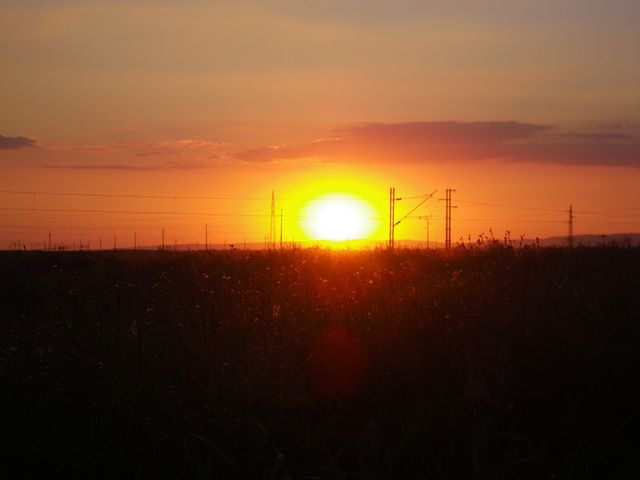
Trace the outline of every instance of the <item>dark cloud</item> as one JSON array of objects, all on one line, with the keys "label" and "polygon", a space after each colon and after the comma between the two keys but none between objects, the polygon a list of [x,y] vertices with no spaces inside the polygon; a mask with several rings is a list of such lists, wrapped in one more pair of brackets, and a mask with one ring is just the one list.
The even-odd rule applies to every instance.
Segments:
[{"label": "dark cloud", "polygon": [[139,166],[116,164],[111,165],[107,165],[101,164],[103,165],[43,165],[43,168],[52,169],[84,170],[127,170],[131,171],[146,170],[157,170],[161,168],[157,166]]},{"label": "dark cloud", "polygon": [[553,129],[549,126],[512,122],[472,122],[468,123],[452,122],[421,122],[390,124],[364,124],[334,130],[331,138],[317,141],[309,145],[286,146],[269,146],[235,153],[235,158],[246,161],[257,162],[311,158],[328,161],[345,162],[374,162],[396,160],[400,162],[418,162],[428,160],[474,159],[502,157],[505,153],[503,149],[508,142],[525,140]]},{"label": "dark cloud", "polygon": [[[117,170],[144,171],[178,169],[184,170],[203,169],[209,168],[224,161],[214,152],[224,147],[224,143],[195,140],[172,140],[170,141],[122,141],[111,144],[78,144],[72,143],[57,145],[53,148],[54,152],[60,152],[58,160],[50,161],[42,168],[55,169],[80,170]],[[218,156],[212,159],[212,154]],[[179,161],[171,159],[184,159]]]},{"label": "dark cloud", "polygon": [[560,142],[545,144],[532,144],[524,145],[514,148],[514,160],[527,161],[539,163],[573,165],[607,166],[616,167],[631,167],[640,168],[640,142],[626,143],[596,142],[590,141],[588,142]]},{"label": "dark cloud", "polygon": [[445,122],[421,122],[390,124],[368,124],[339,130],[350,136],[356,136],[380,142],[439,143],[493,143],[527,138],[553,129],[550,126],[520,123],[512,121],[504,122],[462,122],[449,121]]},{"label": "dark cloud", "polygon": [[38,148],[38,142],[36,139],[25,137],[20,136],[16,137],[7,137],[1,134],[0,135],[0,150],[13,149],[34,148]]},{"label": "dark cloud", "polygon": [[609,133],[567,133],[562,135],[562,137],[565,137],[583,140],[602,141],[629,140],[633,139],[632,135],[625,134]]},{"label": "dark cloud", "polygon": [[167,162],[159,165],[135,165],[113,164],[78,165],[54,165],[56,164],[43,165],[43,168],[52,169],[83,170],[113,170],[136,171],[149,171],[175,169],[187,170],[212,168],[210,164],[202,163],[195,163]]},{"label": "dark cloud", "polygon": [[638,140],[631,135],[616,133],[557,133],[554,126],[513,122],[452,122],[421,122],[390,124],[365,124],[335,129],[328,138],[304,145],[267,146],[234,153],[233,158],[249,162],[297,161],[311,160],[338,163],[411,163],[468,160],[476,161],[489,159],[579,165],[624,166],[640,167],[640,152]]}]

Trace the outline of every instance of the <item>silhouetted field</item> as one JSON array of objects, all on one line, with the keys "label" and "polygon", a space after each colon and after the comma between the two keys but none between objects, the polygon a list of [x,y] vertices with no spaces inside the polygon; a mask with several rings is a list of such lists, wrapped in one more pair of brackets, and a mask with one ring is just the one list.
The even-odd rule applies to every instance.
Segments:
[{"label": "silhouetted field", "polygon": [[520,248],[496,244],[492,247],[447,253],[421,250],[336,252],[314,249],[273,252],[5,252],[0,254],[0,478],[44,478],[59,474],[87,478],[222,478],[299,479],[379,478],[383,479],[640,478],[640,248]]}]

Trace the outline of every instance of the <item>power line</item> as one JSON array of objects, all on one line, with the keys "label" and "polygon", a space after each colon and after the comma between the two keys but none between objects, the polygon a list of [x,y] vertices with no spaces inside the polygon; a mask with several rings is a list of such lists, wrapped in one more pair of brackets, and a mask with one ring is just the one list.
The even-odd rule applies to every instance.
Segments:
[{"label": "power line", "polygon": [[413,199],[417,199],[426,197],[431,196],[436,192],[434,192],[430,194],[425,194],[413,196],[405,196],[400,198],[396,198],[396,201]]},{"label": "power line", "polygon": [[171,216],[178,215],[220,216],[233,217],[265,217],[269,215],[261,214],[214,213],[188,212],[154,211],[110,210],[75,209],[61,209],[39,208],[20,208],[0,207],[0,211],[32,211],[49,212],[72,213],[94,213],[117,214],[163,215],[167,215]]},{"label": "power line", "polygon": [[[412,214],[412,213],[429,199],[433,197],[437,190],[429,194],[423,194],[418,196],[404,197],[396,197],[395,187],[390,187],[389,214],[389,234],[388,247],[393,250],[395,243],[395,227]],[[422,199],[422,201],[399,220],[395,222],[395,201],[408,200],[409,199]]]},{"label": "power line", "polygon": [[556,209],[536,207],[526,207],[509,205],[478,202],[462,200],[455,200],[460,203],[463,203],[476,205],[497,207],[518,209],[527,210],[550,211],[557,212],[566,212],[562,209]]},{"label": "power line", "polygon": [[[473,205],[507,208],[522,210],[544,211],[551,212],[561,212],[566,213],[567,211],[563,209],[559,209],[538,207],[528,207],[513,205],[498,204],[494,203],[479,202],[464,200],[457,200],[457,202]],[[574,210],[574,212],[584,215],[584,214],[597,215],[611,215],[634,216],[640,216],[640,213],[625,213],[630,211],[633,212],[639,210],[634,208],[628,208],[626,209],[608,210],[596,211]]]},{"label": "power line", "polygon": [[[497,218],[475,218],[457,218],[457,222],[491,222],[528,223],[542,223],[540,224],[553,223],[563,224],[567,222],[560,220],[537,220],[519,219]],[[610,222],[591,222],[594,223],[612,223]]]},{"label": "power line", "polygon": [[262,201],[269,199],[266,197],[218,197],[196,196],[173,196],[151,195],[114,194],[75,193],[57,192],[26,191],[6,190],[0,190],[0,193],[16,194],[39,195],[66,196],[108,197],[109,198],[133,198],[156,199],[174,199],[205,200],[249,200]]},{"label": "power line", "polygon": [[[412,197],[415,198],[423,198],[423,200],[415,207],[408,213],[402,218],[396,222],[395,222],[394,226],[396,226],[403,220],[409,217],[410,214],[412,213],[423,204],[437,192],[437,190],[433,190],[435,191],[430,194],[426,194],[422,196],[418,197]],[[404,198],[396,198],[397,201],[405,199],[407,199],[407,197],[402,197]]]}]

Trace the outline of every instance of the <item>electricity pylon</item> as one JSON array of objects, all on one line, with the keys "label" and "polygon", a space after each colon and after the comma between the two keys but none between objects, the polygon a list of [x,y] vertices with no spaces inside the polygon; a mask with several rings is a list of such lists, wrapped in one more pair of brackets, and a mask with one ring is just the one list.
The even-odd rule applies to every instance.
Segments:
[{"label": "electricity pylon", "polygon": [[427,244],[426,248],[430,250],[430,221],[433,216],[434,215],[429,215],[425,216],[421,216],[417,217],[422,220],[423,219],[425,219],[427,223],[426,227],[425,227],[427,231]]},{"label": "electricity pylon", "polygon": [[270,224],[269,245],[268,249],[275,249],[276,238],[275,211],[275,197],[274,190],[272,190],[271,203],[271,213],[270,217],[271,219]]},{"label": "electricity pylon", "polygon": [[575,217],[573,215],[572,210],[572,206],[570,203],[570,207],[568,211],[569,215],[569,219],[567,223],[568,223],[568,244],[570,248],[573,247],[574,240],[573,221]]}]

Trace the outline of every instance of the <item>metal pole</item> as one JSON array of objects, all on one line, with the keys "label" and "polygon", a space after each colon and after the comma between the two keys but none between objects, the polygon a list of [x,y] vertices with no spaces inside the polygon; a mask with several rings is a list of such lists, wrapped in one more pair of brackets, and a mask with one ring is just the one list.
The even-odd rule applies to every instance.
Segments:
[{"label": "metal pole", "polygon": [[394,217],[395,219],[395,187],[390,187],[390,205],[389,228],[389,239],[388,246],[391,250],[394,248],[395,241],[394,236],[395,222]]}]

